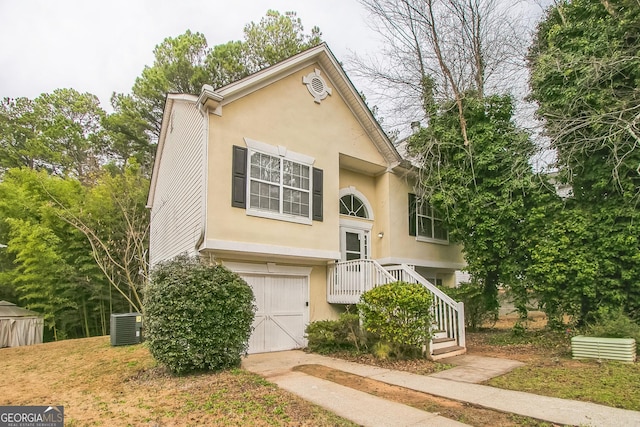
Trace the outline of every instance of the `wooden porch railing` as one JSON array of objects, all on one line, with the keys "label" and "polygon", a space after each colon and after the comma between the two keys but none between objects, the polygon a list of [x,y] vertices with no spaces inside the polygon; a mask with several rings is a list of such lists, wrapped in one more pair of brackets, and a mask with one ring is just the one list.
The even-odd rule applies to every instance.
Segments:
[{"label": "wooden porch railing", "polygon": [[398,281],[376,261],[371,259],[360,259],[351,261],[339,262],[329,266],[328,278],[327,299],[328,303],[347,304],[354,304],[358,303],[361,295],[365,292],[377,286]]},{"label": "wooden porch railing", "polygon": [[432,313],[434,318],[434,330],[445,332],[447,337],[453,339],[459,347],[466,347],[466,340],[464,322],[464,303],[455,301],[407,265],[401,265],[382,267],[377,261],[369,259],[362,259],[336,263],[328,266],[327,291],[327,299],[328,303],[347,304],[358,304],[361,295],[374,287],[398,281],[402,281],[410,283],[418,283],[426,287],[433,295]]},{"label": "wooden porch railing", "polygon": [[446,332],[448,338],[454,339],[459,347],[466,347],[466,341],[464,317],[464,304],[461,302],[457,302],[450,297],[407,265],[401,265],[384,267],[395,279],[409,283],[419,283],[426,287],[433,295],[433,315],[437,330]]}]

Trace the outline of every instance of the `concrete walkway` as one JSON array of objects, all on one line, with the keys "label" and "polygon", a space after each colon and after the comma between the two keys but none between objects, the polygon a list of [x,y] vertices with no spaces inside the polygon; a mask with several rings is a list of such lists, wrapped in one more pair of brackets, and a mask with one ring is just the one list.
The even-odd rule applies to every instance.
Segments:
[{"label": "concrete walkway", "polygon": [[463,355],[442,359],[438,362],[454,365],[456,367],[430,375],[429,377],[447,379],[460,382],[476,383],[480,383],[504,374],[518,367],[526,365],[522,362],[513,360],[472,355]]},{"label": "concrete walkway", "polygon": [[517,414],[555,423],[580,426],[625,427],[640,426],[640,412],[618,409],[596,404],[548,397],[515,391],[511,391],[470,383],[467,379],[486,377],[490,373],[505,372],[514,368],[512,361],[508,361],[500,368],[499,359],[474,356],[462,356],[457,362],[461,365],[449,371],[459,370],[446,378],[442,372],[429,376],[424,376],[365,365],[298,351],[280,352],[251,355],[243,361],[243,368],[263,376],[277,385],[356,423],[365,426],[461,426],[465,424],[381,398],[292,370],[297,365],[318,364],[397,386],[505,412]]}]

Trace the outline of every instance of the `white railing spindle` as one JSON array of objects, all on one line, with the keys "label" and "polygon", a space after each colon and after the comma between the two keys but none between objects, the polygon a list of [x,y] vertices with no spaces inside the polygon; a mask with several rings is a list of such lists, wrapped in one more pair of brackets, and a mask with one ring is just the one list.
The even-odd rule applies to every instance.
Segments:
[{"label": "white railing spindle", "polygon": [[327,299],[328,303],[347,304],[358,304],[361,295],[374,287],[396,281],[403,281],[409,283],[419,283],[426,287],[432,294],[434,299],[432,309],[434,321],[437,325],[438,330],[446,332],[446,336],[456,340],[458,346],[465,347],[466,336],[464,326],[464,307],[463,303],[455,301],[407,265],[402,265],[387,267],[382,267],[377,261],[369,259],[363,259],[335,263],[328,267],[327,290]]}]

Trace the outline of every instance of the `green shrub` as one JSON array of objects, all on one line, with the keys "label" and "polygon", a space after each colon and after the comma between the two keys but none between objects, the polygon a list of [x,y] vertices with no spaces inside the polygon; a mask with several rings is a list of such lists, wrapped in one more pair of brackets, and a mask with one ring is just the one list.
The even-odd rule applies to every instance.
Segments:
[{"label": "green shrub", "polygon": [[400,357],[405,357],[410,355],[421,354],[423,346],[427,344],[430,338],[430,329],[432,318],[431,310],[432,304],[432,296],[425,287],[419,284],[411,284],[403,282],[396,282],[380,286],[366,292],[362,295],[358,306],[363,322],[364,330],[374,335],[383,344],[388,344],[392,349],[390,353]]},{"label": "green shrub", "polygon": [[586,328],[585,334],[592,336],[611,338],[635,338],[637,348],[640,353],[640,325],[634,322],[621,308],[614,310],[607,308],[601,308],[596,315],[597,320]]},{"label": "green shrub", "polygon": [[394,348],[386,342],[378,341],[373,345],[371,353],[378,359],[383,360],[387,360],[391,358],[395,353]]},{"label": "green shrub", "polygon": [[482,287],[476,284],[468,283],[462,283],[458,288],[442,287],[439,288],[449,296],[456,301],[464,303],[465,321],[465,326],[472,331],[478,329],[486,322],[495,322],[498,317],[498,312],[499,306],[493,301],[489,301],[487,296],[484,293]]},{"label": "green shrub", "polygon": [[341,313],[338,320],[326,320],[311,322],[307,327],[305,331],[307,335],[309,350],[317,353],[326,354],[344,350],[353,351],[351,350],[360,351],[365,344],[365,340],[359,322],[359,316],[348,311]]},{"label": "green shrub", "polygon": [[157,266],[152,273],[151,281],[145,293],[144,309],[146,338],[151,353],[156,360],[177,374],[197,370],[218,370],[239,366],[242,355],[246,353],[255,311],[253,292],[249,285],[236,274],[219,265],[207,265],[196,258],[181,256]]}]

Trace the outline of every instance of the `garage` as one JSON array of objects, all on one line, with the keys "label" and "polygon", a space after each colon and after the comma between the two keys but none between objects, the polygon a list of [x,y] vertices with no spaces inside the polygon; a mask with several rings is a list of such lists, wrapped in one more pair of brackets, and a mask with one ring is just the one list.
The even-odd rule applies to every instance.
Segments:
[{"label": "garage", "polygon": [[240,275],[252,288],[255,296],[257,309],[253,325],[253,330],[249,344],[249,353],[259,353],[288,350],[305,347],[304,329],[308,321],[308,276],[269,274],[260,274],[240,273]]}]

